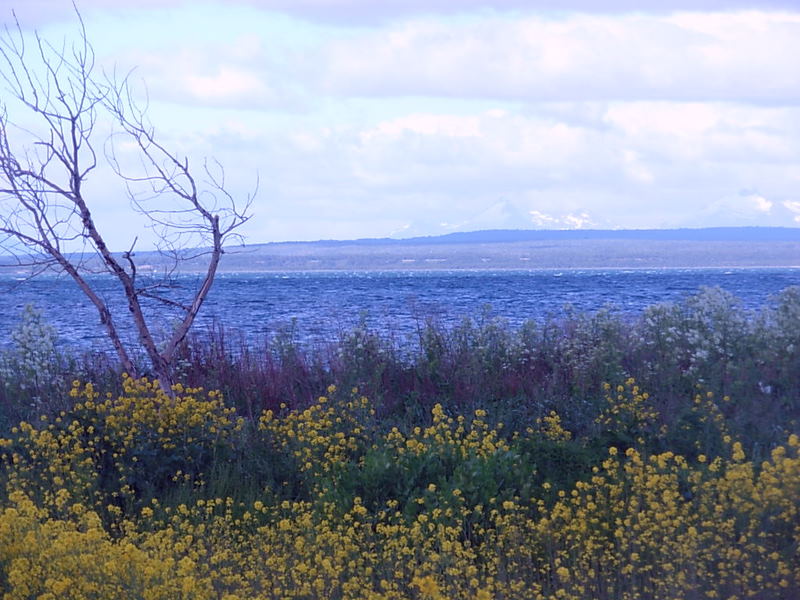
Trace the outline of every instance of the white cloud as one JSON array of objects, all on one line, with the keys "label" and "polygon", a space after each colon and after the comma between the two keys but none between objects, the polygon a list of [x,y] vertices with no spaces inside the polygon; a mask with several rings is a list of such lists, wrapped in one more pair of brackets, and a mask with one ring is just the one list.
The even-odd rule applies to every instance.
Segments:
[{"label": "white cloud", "polygon": [[598,226],[586,212],[562,214],[557,216],[543,213],[537,210],[530,210],[531,221],[535,228],[552,229],[585,229]]},{"label": "white cloud", "polygon": [[269,91],[263,80],[254,73],[240,69],[227,66],[222,66],[212,75],[187,74],[182,77],[188,93],[203,101],[212,103],[236,101],[245,98],[259,97],[263,98],[269,95]]},{"label": "white cloud", "polygon": [[773,203],[762,196],[758,195],[754,195],[749,198],[754,203],[757,210],[764,213],[770,213],[773,206]]},{"label": "white cloud", "polygon": [[[792,175],[800,167],[788,152],[800,144],[800,134],[786,123],[800,124],[800,109],[708,105],[709,113],[692,104],[611,103],[604,110],[560,109],[539,112],[488,109],[471,114],[416,113],[340,130],[304,128],[279,134],[261,133],[261,172],[271,191],[264,211],[305,214],[311,219],[327,219],[341,213],[358,216],[364,228],[359,235],[387,235],[412,222],[405,235],[495,227],[591,228],[735,225],[793,225],[800,212],[792,213],[781,203],[797,189]],[[774,136],[775,145],[750,143],[755,134]],[[586,122],[562,122],[574,114],[595,115]],[[369,231],[377,222],[393,223],[390,229]],[[687,128],[682,130],[680,114],[687,114]],[[227,144],[239,145],[235,136]],[[760,190],[740,194],[741,189]]]},{"label": "white cloud", "polygon": [[[743,191],[737,194],[720,195],[716,197],[711,197],[691,216],[694,220],[693,226],[794,226],[797,221],[795,213],[791,210],[792,202],[784,200],[779,201],[768,199],[764,194]],[[788,192],[788,187],[783,187],[781,196]],[[796,207],[800,213],[800,203],[796,203]],[[689,225],[688,220],[684,224]]]},{"label": "white cloud", "polygon": [[640,153],[629,149],[624,149],[622,152],[623,157],[624,171],[631,180],[645,184],[651,184],[655,181],[655,177],[648,167],[643,162]]},{"label": "white cloud", "polygon": [[570,229],[584,229],[595,225],[588,213],[583,212],[579,214],[569,214],[564,218],[564,222],[568,225]]},{"label": "white cloud", "polygon": [[536,210],[530,210],[529,213],[531,217],[531,221],[535,227],[542,228],[551,228],[558,225],[560,221],[560,219]]},{"label": "white cloud", "polygon": [[223,43],[217,42],[205,43],[172,41],[167,47],[137,48],[114,60],[127,65],[137,65],[136,75],[146,80],[150,97],[156,101],[232,108],[287,109],[303,104],[294,84],[259,38],[247,34]]},{"label": "white cloud", "polygon": [[[232,39],[203,29],[193,41],[191,28],[181,25],[170,42],[156,41],[161,47],[138,43],[135,51],[117,58],[120,65],[140,65],[154,91],[172,98],[260,108],[294,106],[301,100],[313,103],[329,95],[339,98],[358,96],[386,99],[393,97],[490,98],[523,102],[653,100],[706,102],[710,100],[767,103],[800,102],[800,74],[793,57],[800,55],[800,12],[689,12],[657,14],[533,14],[528,11],[476,13],[482,16],[455,20],[427,15],[422,5],[408,7],[409,19],[380,26],[330,28],[302,33],[302,21],[287,22],[288,33],[276,36],[270,13],[242,12],[237,34]],[[305,6],[346,6],[366,8],[362,2],[309,3]],[[141,23],[136,41],[151,37]],[[180,25],[179,2],[169,17]],[[259,3],[293,13],[290,5]],[[204,4],[208,19],[215,13]]]},{"label": "white cloud", "polygon": [[800,201],[784,201],[783,206],[792,213],[794,214],[793,221],[800,224]]},{"label": "white cloud", "polygon": [[695,137],[704,136],[719,124],[721,118],[720,105],[705,103],[655,102],[637,102],[635,103],[618,103],[610,106],[606,114],[606,121],[619,128],[629,136],[674,136]]},{"label": "white cloud", "polygon": [[[240,5],[284,13],[312,21],[367,25],[411,18],[420,14],[448,15],[475,12],[531,11],[532,7],[538,12],[570,12],[609,13],[636,12],[669,13],[677,10],[690,11],[757,9],[796,9],[796,0],[537,0],[534,5],[528,0],[382,0],[378,3],[374,0],[228,0],[218,9],[222,11]],[[23,0],[13,7],[24,20],[38,23],[63,18],[72,13],[70,2],[58,0]],[[116,10],[192,6],[188,0],[81,0],[78,7],[84,12]]]},{"label": "white cloud", "polygon": [[[800,204],[795,200],[800,178],[800,76],[795,57],[800,55],[800,12],[792,5],[793,12],[673,12],[665,6],[714,8],[714,2],[637,3],[636,13],[616,13],[627,1],[597,3],[578,14],[567,9],[591,3],[573,0],[559,13],[532,12],[523,0],[472,1],[418,0],[375,2],[336,0],[259,1],[229,6],[174,2],[168,12],[175,29],[146,15],[156,15],[154,0],[142,12],[120,1],[112,9],[139,15],[136,30],[101,56],[104,64],[139,65],[136,75],[147,81],[154,124],[169,145],[189,154],[214,155],[226,165],[232,186],[247,192],[257,169],[262,177],[262,198],[248,227],[252,241],[435,233],[446,229],[523,226],[555,228],[800,224]],[[101,13],[105,4],[98,0],[84,0],[87,11]],[[313,26],[303,18],[329,21]],[[118,16],[98,23],[123,22]]]},{"label": "white cloud", "polygon": [[462,96],[532,100],[633,99],[773,101],[779,99],[800,99],[800,71],[794,68],[794,56],[800,55],[800,13],[684,13],[676,15],[573,15],[557,19],[534,16],[511,18],[496,17],[455,23],[431,19],[410,21],[337,39],[325,48],[321,58],[326,62],[326,89],[333,93],[378,96],[401,95]]},{"label": "white cloud", "polygon": [[[379,1],[371,0],[237,0],[257,6],[285,11],[306,19],[338,23],[351,23],[372,24],[407,19],[419,14],[448,15],[479,12],[487,13],[508,11],[513,12],[585,12],[601,14],[605,13],[644,12],[667,13],[679,10],[701,11],[710,10],[734,10],[751,8],[764,9],[796,9],[796,0],[538,0],[534,3],[529,0],[383,0]],[[107,2],[111,0],[93,0]]]},{"label": "white cloud", "polygon": [[474,116],[466,116],[416,113],[378,123],[376,127],[361,134],[362,141],[368,142],[382,138],[397,138],[407,133],[431,136],[458,137],[477,137],[480,133],[479,119]]},{"label": "white cloud", "polygon": [[796,120],[800,111],[794,107],[779,108],[739,105],[730,103],[632,102],[611,104],[604,119],[612,128],[621,131],[636,147],[653,149],[662,156],[681,163],[712,159],[716,161],[752,161],[755,156],[760,161],[786,162],[795,160],[800,144],[797,135],[800,131],[800,124]]}]

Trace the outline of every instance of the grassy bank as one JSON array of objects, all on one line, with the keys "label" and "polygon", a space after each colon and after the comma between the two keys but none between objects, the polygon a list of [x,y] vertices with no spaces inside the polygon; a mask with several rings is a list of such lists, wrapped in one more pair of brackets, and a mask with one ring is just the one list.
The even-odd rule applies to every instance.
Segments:
[{"label": "grassy bank", "polygon": [[186,345],[176,401],[169,400],[151,381],[122,378],[109,363],[60,359],[45,325],[31,317],[14,353],[5,355],[3,409],[7,425],[1,441],[3,491],[0,518],[0,588],[7,598],[412,598],[795,598],[800,592],[800,466],[798,432],[800,398],[800,289],[788,289],[759,313],[747,312],[721,290],[706,290],[682,303],[656,306],[633,318],[605,312],[513,327],[486,314],[450,330],[428,323],[411,352],[362,327],[327,348],[308,349],[284,335],[259,348],[246,347],[220,330]]}]

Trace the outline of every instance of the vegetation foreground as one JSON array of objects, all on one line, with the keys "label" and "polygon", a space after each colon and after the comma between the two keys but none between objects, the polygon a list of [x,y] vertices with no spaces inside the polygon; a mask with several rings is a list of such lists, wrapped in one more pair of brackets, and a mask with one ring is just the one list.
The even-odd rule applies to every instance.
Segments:
[{"label": "vegetation foreground", "polygon": [[[403,374],[363,331],[344,341],[339,354],[350,367],[325,371],[335,382],[360,381],[363,387],[331,386],[311,402],[290,395],[286,403],[256,405],[232,385],[223,393],[175,385],[173,399],[153,380],[103,377],[101,385],[74,381],[61,400],[40,379],[58,377],[41,346],[47,331],[33,317],[16,335],[17,355],[2,358],[6,418],[25,407],[7,399],[49,391],[26,404],[29,416],[0,435],[0,587],[4,599],[322,599],[725,598],[794,599],[800,594],[800,443],[798,439],[800,290],[790,289],[759,319],[742,319],[712,291],[679,307],[657,307],[624,329],[602,314],[563,323],[556,336],[544,326],[531,348],[494,322],[426,338],[428,351],[403,368],[416,373],[418,387],[401,400],[364,375],[382,359],[383,373]],[[497,384],[504,376],[515,385],[524,365],[541,396]],[[468,380],[482,392],[469,404],[455,390]],[[41,381],[24,389],[20,379],[30,366]],[[432,366],[436,363],[447,385],[432,388]],[[602,373],[607,383],[596,383],[589,371]],[[456,371],[456,354],[468,371]]]},{"label": "vegetation foreground", "polygon": [[[795,598],[800,587],[798,563],[800,476],[800,441],[793,433],[760,464],[754,464],[728,433],[714,397],[700,394],[692,401],[698,435],[696,456],[688,457],[667,451],[650,454],[637,448],[646,437],[669,438],[649,397],[631,381],[607,391],[605,408],[595,417],[596,431],[637,440],[633,446],[610,445],[598,461],[592,439],[574,440],[554,412],[524,431],[505,432],[500,424],[490,428],[481,409],[471,416],[449,415],[435,405],[430,426],[382,433],[367,398],[334,391],[305,410],[278,415],[266,410],[255,427],[226,407],[220,395],[177,387],[174,401],[149,381],[127,379],[122,397],[103,397],[89,384],[72,389],[79,402],[56,418],[20,424],[2,444],[7,491],[0,517],[1,582],[6,600],[73,598],[576,598]],[[705,454],[708,438],[719,438],[721,453]]]}]

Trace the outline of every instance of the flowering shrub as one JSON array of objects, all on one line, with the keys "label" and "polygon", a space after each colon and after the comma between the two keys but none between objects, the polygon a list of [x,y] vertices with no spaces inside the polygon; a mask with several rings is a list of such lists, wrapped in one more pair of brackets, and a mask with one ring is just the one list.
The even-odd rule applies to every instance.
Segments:
[{"label": "flowering shrub", "polygon": [[226,407],[217,393],[174,386],[175,398],[169,398],[156,382],[125,377],[123,381],[124,395],[114,398],[109,395],[101,397],[91,384],[82,385],[75,381],[70,395],[76,403],[71,409],[51,418],[44,416],[36,423],[23,422],[11,430],[16,439],[8,442],[2,456],[13,488],[24,492],[54,514],[67,515],[74,503],[79,503],[115,521],[174,484],[183,482],[202,487],[204,475],[215,458],[232,452],[244,420],[235,416],[233,409]]},{"label": "flowering shrub", "polygon": [[[522,430],[510,430],[483,409],[452,416],[439,404],[431,410],[427,424],[381,427],[371,402],[356,391],[344,394],[333,388],[306,409],[264,413],[256,424],[239,418],[219,394],[177,386],[171,399],[153,381],[125,379],[121,397],[103,396],[89,384],[73,386],[74,407],[58,417],[20,425],[0,445],[4,491],[0,505],[0,592],[8,600],[105,598],[429,600],[438,599],[620,599],[729,598],[792,599],[800,594],[800,439],[793,433],[757,461],[729,431],[724,413],[708,393],[689,400],[696,423],[677,436],[634,380],[609,386],[593,417],[594,427],[581,434],[567,430],[557,412],[547,412]],[[226,471],[235,475],[227,494],[217,494],[211,484]],[[259,470],[258,454],[269,454],[279,468]],[[691,452],[680,453],[666,447],[680,439]],[[704,443],[708,431],[716,441]]]},{"label": "flowering shrub", "polygon": [[57,336],[54,328],[46,323],[41,312],[29,303],[24,308],[18,325],[11,333],[12,346],[0,354],[0,375],[7,392],[19,398],[25,398],[36,407],[40,406],[44,398],[51,392],[58,390],[63,367],[60,357],[56,349]]},{"label": "flowering shrub", "polygon": [[14,492],[0,513],[0,562],[3,566],[2,589],[6,600],[21,600],[35,597],[41,600],[121,598],[145,598],[155,600],[173,600],[178,598],[215,599],[208,587],[203,589],[194,578],[195,572],[187,562],[176,559],[174,550],[165,556],[151,551],[131,536],[113,540],[96,514],[78,503],[70,504],[68,518],[54,517],[21,492]]},{"label": "flowering shrub", "polygon": [[600,436],[606,445],[620,446],[624,449],[635,445],[641,447],[645,445],[645,439],[655,438],[657,433],[656,428],[659,414],[651,401],[649,394],[640,390],[633,378],[629,378],[624,385],[618,385],[614,390],[608,382],[602,387],[606,393],[605,399],[606,404],[600,415],[595,419],[595,423],[600,429]]}]

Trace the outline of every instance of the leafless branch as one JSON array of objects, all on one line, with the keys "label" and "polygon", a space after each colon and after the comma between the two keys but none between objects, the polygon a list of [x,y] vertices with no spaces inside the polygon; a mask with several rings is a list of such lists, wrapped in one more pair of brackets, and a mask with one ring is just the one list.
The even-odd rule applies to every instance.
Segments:
[{"label": "leafless branch", "polygon": [[[147,116],[148,97],[138,104],[131,86],[132,71],[123,76],[96,74],[95,54],[77,8],[77,40],[56,45],[35,33],[29,38],[14,15],[13,25],[0,32],[0,84],[5,84],[8,99],[28,114],[22,125],[9,118],[9,105],[0,99],[0,249],[14,257],[17,266],[30,268],[31,277],[54,268],[70,276],[94,305],[125,369],[136,374],[128,349],[121,337],[108,303],[96,292],[86,275],[101,272],[115,277],[127,300],[127,317],[132,319],[140,340],[164,389],[170,392],[175,352],[188,333],[211,288],[227,241],[240,238],[237,230],[250,219],[250,211],[258,186],[240,202],[227,190],[224,167],[214,159],[203,161],[198,180],[189,158],[173,152],[159,140]],[[128,250],[117,256],[110,248],[95,221],[84,186],[98,165],[97,125],[100,119],[113,121],[116,130],[103,141],[103,158],[120,180],[132,208],[147,219],[151,228],[158,233],[158,251],[168,259],[160,279],[141,285],[134,249],[138,236]],[[141,306],[145,298],[182,311],[182,318],[165,344],[157,345]],[[167,296],[180,263],[206,256],[207,269],[188,304]],[[120,155],[119,141],[133,142],[139,165],[134,170],[128,157]]]}]

